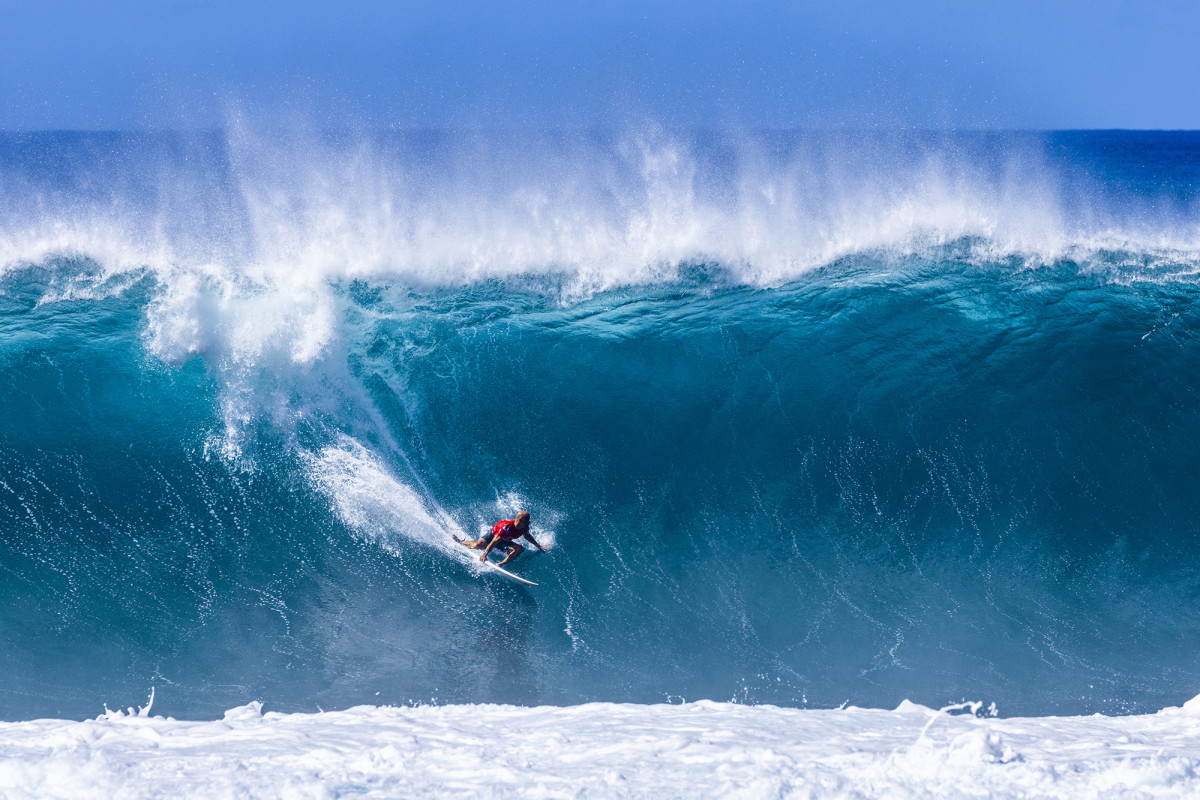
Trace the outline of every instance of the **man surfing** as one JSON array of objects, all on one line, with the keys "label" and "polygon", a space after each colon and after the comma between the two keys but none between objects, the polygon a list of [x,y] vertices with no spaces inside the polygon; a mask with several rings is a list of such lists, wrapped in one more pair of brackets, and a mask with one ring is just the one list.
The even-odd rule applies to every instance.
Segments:
[{"label": "man surfing", "polygon": [[463,540],[453,537],[458,542],[470,548],[484,551],[479,561],[486,561],[489,553],[494,548],[502,550],[507,556],[496,565],[503,567],[524,552],[525,548],[514,540],[524,537],[541,551],[546,550],[529,534],[530,514],[523,510],[518,512],[513,520],[501,520],[494,525],[490,533],[476,540]]}]

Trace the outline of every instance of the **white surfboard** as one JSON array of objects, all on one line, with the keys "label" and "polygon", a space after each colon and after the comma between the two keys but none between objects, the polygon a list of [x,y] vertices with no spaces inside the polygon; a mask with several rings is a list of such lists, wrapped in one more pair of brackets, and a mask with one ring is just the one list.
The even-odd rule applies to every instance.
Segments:
[{"label": "white surfboard", "polygon": [[530,581],[507,570],[488,559],[481,563],[486,566],[510,579],[523,584],[531,586],[539,586],[536,582]]},{"label": "white surfboard", "polygon": [[[530,586],[538,586],[539,584],[524,578],[505,569],[489,559],[484,560],[481,562],[477,558],[471,557],[471,560],[477,563],[482,563],[486,567],[513,581]],[[480,552],[464,546],[464,549],[469,553]],[[452,535],[455,542],[461,545],[463,541]]]}]

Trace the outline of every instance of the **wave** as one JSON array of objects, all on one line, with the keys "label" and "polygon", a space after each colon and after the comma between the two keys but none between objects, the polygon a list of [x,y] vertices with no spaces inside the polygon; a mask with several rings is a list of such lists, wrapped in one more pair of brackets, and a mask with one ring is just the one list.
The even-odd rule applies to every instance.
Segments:
[{"label": "wave", "polygon": [[[141,692],[151,682],[171,713],[212,714],[251,695],[294,710],[362,702],[660,702],[678,696],[797,705],[995,699],[1007,713],[1153,710],[1194,695],[1194,615],[1162,612],[1189,606],[1196,592],[1195,407],[1189,382],[1197,338],[1193,200],[1185,172],[1168,192],[1136,170],[1140,139],[1034,134],[879,137],[547,134],[506,141],[432,135],[314,136],[267,143],[238,128],[224,136],[8,135],[0,148],[5,202],[0,347],[6,379],[0,469],[7,679],[0,686],[10,715],[86,715],[101,688]],[[538,593],[482,580],[447,542],[448,532],[474,533],[521,506],[533,512],[536,533],[559,547],[521,560]],[[1192,138],[1167,139],[1186,164]]]},{"label": "wave", "polygon": [[[226,132],[205,134],[7,134],[0,138],[0,268],[85,261],[87,269],[56,271],[48,299],[93,296],[151,274],[160,288],[149,309],[148,350],[165,363],[179,364],[200,353],[222,373],[225,431],[221,445],[233,456],[241,449],[241,428],[264,412],[250,394],[309,395],[305,387],[250,384],[280,380],[343,382],[338,376],[308,376],[342,360],[337,285],[360,281],[406,286],[418,293],[501,281],[505,286],[571,303],[623,287],[687,284],[781,287],[829,266],[932,260],[1008,270],[1065,265],[1118,282],[1193,280],[1200,258],[1194,185],[1186,181],[1168,190],[1137,171],[1145,136],[1111,142],[1102,134],[889,134],[683,133],[666,131],[498,134],[433,132],[330,134],[297,128],[261,130],[235,119]],[[1192,135],[1161,135],[1155,140],[1182,163],[1199,148]]]}]

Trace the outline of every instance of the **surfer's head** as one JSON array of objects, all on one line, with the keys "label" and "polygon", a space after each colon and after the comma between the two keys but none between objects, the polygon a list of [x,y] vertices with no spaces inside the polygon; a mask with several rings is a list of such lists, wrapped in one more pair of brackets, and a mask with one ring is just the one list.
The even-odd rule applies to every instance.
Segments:
[{"label": "surfer's head", "polygon": [[523,531],[528,529],[530,522],[530,514],[526,511],[523,510],[516,513],[514,520],[515,527]]}]

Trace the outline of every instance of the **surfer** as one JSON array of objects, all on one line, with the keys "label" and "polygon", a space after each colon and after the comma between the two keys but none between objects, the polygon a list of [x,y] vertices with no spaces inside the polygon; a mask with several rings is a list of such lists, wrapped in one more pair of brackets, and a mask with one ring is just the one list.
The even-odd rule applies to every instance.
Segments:
[{"label": "surfer", "polygon": [[470,548],[484,550],[479,561],[486,561],[489,553],[493,548],[499,549],[506,553],[506,557],[496,565],[503,567],[524,552],[525,548],[514,540],[524,537],[541,551],[546,550],[529,534],[530,516],[527,511],[519,511],[513,520],[501,520],[494,525],[490,533],[476,540],[465,540],[460,543]]}]

